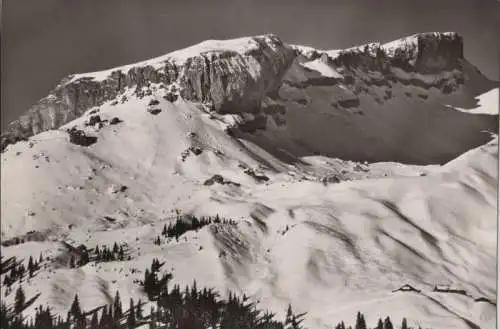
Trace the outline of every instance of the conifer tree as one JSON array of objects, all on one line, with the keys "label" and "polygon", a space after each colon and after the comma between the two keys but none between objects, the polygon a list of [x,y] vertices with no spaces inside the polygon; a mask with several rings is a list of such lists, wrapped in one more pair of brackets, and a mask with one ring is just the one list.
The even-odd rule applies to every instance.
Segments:
[{"label": "conifer tree", "polygon": [[104,328],[107,328],[112,329],[114,321],[113,320],[113,308],[111,304],[107,306],[107,310],[105,315]]},{"label": "conifer tree", "polygon": [[121,318],[122,314],[122,304],[120,298],[119,292],[117,290],[116,293],[114,301],[114,319],[118,319]]},{"label": "conifer tree", "polygon": [[293,315],[293,313],[292,309],[291,304],[289,304],[287,310],[287,312],[285,322],[285,326],[291,323]]},{"label": "conifer tree", "polygon": [[97,328],[95,329],[99,328],[98,317],[97,312],[94,312],[92,316],[91,322],[90,324],[90,328],[92,329]]},{"label": "conifer tree", "polygon": [[356,324],[355,325],[355,329],[367,329],[366,322],[363,315],[359,312],[357,314]]},{"label": "conifer tree", "polygon": [[3,285],[8,286],[10,286],[11,282],[10,284],[10,277],[8,274],[4,276]]},{"label": "conifer tree", "polygon": [[15,314],[21,314],[21,313],[24,308],[26,300],[25,294],[23,289],[21,285],[20,285],[16,292],[15,298],[14,307]]},{"label": "conifer tree", "polygon": [[383,323],[381,318],[379,318],[378,323],[375,329],[384,329]]},{"label": "conifer tree", "polygon": [[119,255],[119,260],[122,261],[124,260],[124,253],[123,246],[120,246]]},{"label": "conifer tree", "polygon": [[401,329],[408,329],[407,320],[408,319],[404,318],[402,320],[402,324]]},{"label": "conifer tree", "polygon": [[195,299],[196,300],[198,298],[197,293],[198,292],[197,287],[196,280],[194,280],[193,283],[193,285],[191,289],[191,298]]},{"label": "conifer tree", "polygon": [[100,254],[99,246],[97,245],[95,249],[96,259],[96,261],[100,261],[101,259],[100,260],[101,255]]},{"label": "conifer tree", "polygon": [[[43,322],[45,326],[45,328],[50,329],[54,328],[53,327],[53,318],[49,307],[47,305],[47,308],[43,314],[44,314],[44,318]],[[43,326],[42,328],[44,328]]]},{"label": "conifer tree", "polygon": [[70,309],[70,314],[76,319],[77,319],[82,316],[82,313],[79,302],[78,294],[75,294],[75,296]]},{"label": "conifer tree", "polygon": [[28,269],[30,277],[34,276],[33,275],[34,269],[34,265],[33,258],[31,255],[29,258],[28,265]]},{"label": "conifer tree", "polygon": [[105,262],[106,260],[107,255],[106,252],[106,248],[104,245],[100,251],[100,255],[99,258],[101,262]]},{"label": "conifer tree", "polygon": [[9,323],[7,307],[3,299],[0,305],[0,328],[6,328],[6,329],[10,328],[10,323]]},{"label": "conifer tree", "polygon": [[158,272],[159,268],[159,261],[155,258],[154,258],[151,265],[151,273],[155,273]]},{"label": "conifer tree", "polygon": [[136,309],[136,319],[139,320],[137,319],[141,319],[143,318],[142,309],[143,304],[142,303],[140,298],[138,301],[138,303]]},{"label": "conifer tree", "polygon": [[76,322],[74,329],[85,329],[86,325],[86,320],[84,316],[82,315],[78,317],[77,317],[75,322]]},{"label": "conifer tree", "polygon": [[[299,318],[302,316],[298,316],[294,315],[292,309],[291,304],[289,304],[285,321],[285,329],[301,329],[300,323],[303,321]],[[247,304],[247,309],[251,308],[252,304],[248,305]],[[239,300],[236,300],[237,303],[239,303]]]},{"label": "conifer tree", "polygon": [[11,269],[9,275],[9,277],[11,281],[15,281],[17,277],[16,265],[15,267],[15,264]]},{"label": "conifer tree", "polygon": [[394,329],[393,325],[389,317],[386,317],[384,321],[384,329]]},{"label": "conifer tree", "polygon": [[149,271],[149,269],[146,269],[145,274],[143,285],[144,286],[144,290],[148,296],[149,297],[151,296],[153,283],[152,282],[152,276]]},{"label": "conifer tree", "polygon": [[24,276],[25,268],[23,264],[22,263],[19,267],[19,277],[23,278],[22,277]]},{"label": "conifer tree", "polygon": [[101,260],[105,262],[109,260],[108,251],[107,247],[104,245],[102,250],[101,253]]},{"label": "conifer tree", "polygon": [[127,325],[128,329],[132,329],[135,328],[136,323],[135,310],[133,299],[131,297],[130,301],[129,312],[127,318]]},{"label": "conifer tree", "polygon": [[101,314],[101,318],[99,322],[99,328],[104,328],[106,326],[107,316],[107,306],[104,306]]}]

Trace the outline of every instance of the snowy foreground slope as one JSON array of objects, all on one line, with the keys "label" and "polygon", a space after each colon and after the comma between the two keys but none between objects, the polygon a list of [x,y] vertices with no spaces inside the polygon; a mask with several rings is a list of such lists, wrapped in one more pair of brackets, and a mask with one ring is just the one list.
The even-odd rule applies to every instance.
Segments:
[{"label": "snowy foreground slope", "polygon": [[[173,282],[213,287],[225,295],[231,291],[247,295],[282,316],[289,302],[298,312],[307,312],[305,324],[308,328],[332,328],[339,320],[351,321],[360,310],[372,327],[380,317],[391,316],[397,323],[406,316],[410,325],[434,328],[494,328],[496,312],[496,219],[498,192],[498,83],[489,81],[462,57],[460,36],[450,33],[417,35],[385,45],[373,44],[341,51],[324,51],[286,44],[273,35],[222,41],[208,41],[152,60],[106,71],[69,77],[2,134],[1,177],[1,216],[2,256],[23,259],[42,254],[50,259],[34,278],[22,283],[29,297],[41,293],[35,305],[48,304],[63,315],[77,292],[84,310],[106,304],[118,289],[124,301],[146,297],[137,282],[155,257],[165,264],[160,271],[173,273]],[[67,267],[68,250],[62,242],[90,247],[116,242],[126,246],[131,260]],[[210,225],[184,234],[180,239],[154,244],[164,225],[173,221],[177,213],[230,218],[238,222],[235,226]],[[466,294],[432,292],[435,285],[446,284]],[[408,283],[421,292],[391,292]],[[5,300],[13,301],[13,292]]]}]

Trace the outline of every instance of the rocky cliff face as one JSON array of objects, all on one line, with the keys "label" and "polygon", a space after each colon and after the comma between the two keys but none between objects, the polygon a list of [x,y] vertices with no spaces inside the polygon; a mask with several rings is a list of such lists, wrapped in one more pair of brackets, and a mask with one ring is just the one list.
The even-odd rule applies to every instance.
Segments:
[{"label": "rocky cliff face", "polygon": [[417,38],[416,47],[417,45],[415,67],[416,71],[423,73],[430,73],[442,70],[448,70],[459,67],[460,60],[464,59],[463,54],[463,41],[462,37],[455,33],[429,33],[419,35]]},{"label": "rocky cliff face", "polygon": [[373,43],[361,46],[334,53],[332,57],[333,62],[339,66],[364,66],[386,72],[392,67],[398,67],[410,72],[417,72],[423,74],[431,74],[438,73],[444,70],[449,71],[460,67],[460,63],[463,58],[463,41],[462,37],[455,33],[421,33],[385,44]]},{"label": "rocky cliff face", "polygon": [[257,112],[264,96],[276,92],[281,84],[281,78],[290,66],[295,58],[295,52],[274,35],[263,38],[254,38],[259,46],[243,54],[231,52],[215,52],[190,58],[181,68],[180,88],[182,97],[189,100],[212,103],[214,110],[221,113]]},{"label": "rocky cliff face", "polygon": [[191,47],[171,53],[159,58],[106,71],[67,77],[46,97],[41,100],[17,120],[11,123],[1,136],[1,151],[8,145],[46,130],[55,129],[78,117],[90,108],[118,98],[126,89],[133,88],[140,93],[142,88],[152,84],[175,85],[178,94],[185,99],[198,102],[209,103],[215,112],[226,113],[259,112],[264,96],[276,93],[282,83],[282,78],[297,57],[326,56],[325,60],[339,67],[366,67],[389,73],[394,66],[408,71],[430,74],[441,71],[460,68],[463,52],[462,38],[454,33],[426,33],[413,36],[382,45],[375,43],[338,52],[318,51],[310,48],[306,51],[287,45],[274,35],[267,35],[223,41],[207,41]]},{"label": "rocky cliff face", "polygon": [[210,103],[213,110],[222,113],[258,112],[264,95],[275,92],[280,84],[281,77],[292,63],[295,57],[295,51],[274,35],[266,35],[250,38],[245,38],[223,42],[205,42],[200,44],[198,52],[195,46],[179,51],[158,59],[122,68],[77,77],[71,76],[65,79],[46,97],[41,100],[17,120],[11,123],[1,137],[2,151],[7,145],[26,138],[43,131],[56,128],[78,117],[91,107],[99,106],[108,101],[115,99],[128,88],[139,90],[146,86],[157,83],[166,85],[177,84],[181,96],[188,100]]}]

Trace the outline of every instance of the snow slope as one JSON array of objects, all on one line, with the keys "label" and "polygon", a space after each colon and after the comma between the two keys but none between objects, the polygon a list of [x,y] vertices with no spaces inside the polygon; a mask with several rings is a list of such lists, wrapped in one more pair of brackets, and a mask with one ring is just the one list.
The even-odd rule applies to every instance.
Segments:
[{"label": "snow slope", "polygon": [[[2,256],[26,259],[31,255],[51,257],[39,273],[23,285],[29,297],[41,292],[36,304],[47,303],[63,316],[77,291],[83,308],[90,309],[108,302],[118,288],[123,300],[146,298],[136,281],[156,257],[167,264],[161,270],[173,272],[173,281],[186,285],[196,279],[199,286],[211,286],[226,294],[230,291],[245,293],[282,317],[288,302],[299,312],[306,312],[307,328],[330,328],[341,320],[352,322],[358,310],[364,313],[370,327],[381,317],[389,315],[397,323],[405,316],[411,325],[434,328],[494,328],[495,305],[476,299],[485,298],[496,303],[496,218],[498,194],[498,138],[488,133],[498,131],[498,108],[483,114],[468,110],[477,105],[476,97],[490,91],[492,85],[464,61],[460,69],[427,74],[392,67],[390,77],[368,67],[338,65],[327,52],[283,45],[300,53],[284,72],[278,91],[263,95],[258,111],[224,113],[213,111],[211,102],[179,97],[178,83],[151,82],[139,88],[125,88],[116,97],[85,109],[84,114],[60,126],[7,146],[1,157],[1,233],[3,241],[39,232],[38,240],[2,247]],[[68,255],[61,241],[89,246],[124,242],[131,257],[130,261],[91,264],[72,270],[61,260]],[[184,235],[177,241],[165,241],[159,246],[152,244],[164,225],[174,220],[176,212],[201,216],[218,214],[238,221],[236,226],[211,225]],[[178,58],[196,57],[197,51],[224,49],[247,54],[253,38],[230,41],[210,41],[167,56]],[[66,129],[74,127],[97,139],[93,145],[82,146],[71,143]],[[447,284],[466,291],[466,295],[431,291],[435,284]],[[412,284],[422,292],[391,292],[404,284]],[[214,175],[221,175],[226,183],[203,184]],[[98,80],[108,73],[77,76]],[[103,122],[88,125],[91,117],[98,114]],[[481,108],[495,107],[480,100]],[[5,298],[13,301],[13,292]]]},{"label": "snow slope", "polygon": [[499,92],[500,90],[499,88],[496,88],[478,96],[477,99],[478,104],[476,108],[468,109],[458,107],[454,107],[454,109],[468,113],[481,114],[485,114],[498,115],[498,104],[500,104]]}]

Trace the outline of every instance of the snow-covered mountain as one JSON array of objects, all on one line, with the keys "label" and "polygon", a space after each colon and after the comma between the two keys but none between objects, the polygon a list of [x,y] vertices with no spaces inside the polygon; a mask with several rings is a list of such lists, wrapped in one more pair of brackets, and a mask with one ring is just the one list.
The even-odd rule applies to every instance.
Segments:
[{"label": "snow-covered mountain", "polygon": [[[64,315],[76,291],[85,310],[107,303],[110,294],[119,289],[123,299],[145,297],[137,280],[144,278],[143,270],[156,257],[166,264],[162,269],[173,273],[173,281],[185,284],[196,279],[199,285],[245,294],[281,316],[289,302],[300,312],[307,312],[305,324],[308,328],[329,328],[362,310],[371,326],[379,317],[408,318],[410,325],[437,328],[494,328],[496,312],[496,233],[498,145],[498,82],[489,81],[463,57],[463,41],[456,33],[423,33],[385,44],[374,43],[345,50],[322,50],[286,44],[273,34],[222,41],[212,40],[150,60],[100,72],[70,75],[2,133],[1,216],[2,256],[26,259],[41,252],[53,260],[23,287],[32,295],[41,293],[39,299]],[[91,247],[116,242],[128,247],[131,260],[98,264],[91,262],[75,270],[62,261],[69,251],[60,242]],[[175,220],[177,214],[226,217],[237,221],[237,226],[207,225],[197,232],[189,231],[178,240],[153,243],[165,225]],[[449,284],[466,295],[431,291],[435,284]],[[421,292],[391,292],[406,283],[419,288]]]}]

